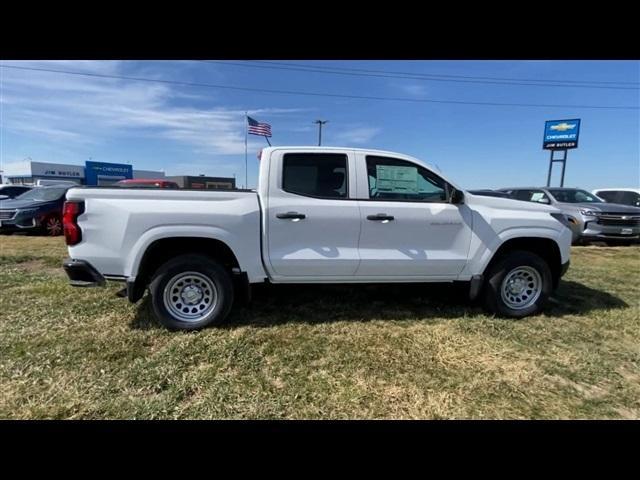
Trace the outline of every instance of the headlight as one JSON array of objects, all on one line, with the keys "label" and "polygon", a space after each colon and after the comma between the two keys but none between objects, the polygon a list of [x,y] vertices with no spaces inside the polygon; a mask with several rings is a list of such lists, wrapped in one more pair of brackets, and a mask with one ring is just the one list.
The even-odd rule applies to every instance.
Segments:
[{"label": "headlight", "polygon": [[592,210],[585,209],[581,209],[580,212],[582,215],[589,216],[596,216],[600,215],[600,212]]}]

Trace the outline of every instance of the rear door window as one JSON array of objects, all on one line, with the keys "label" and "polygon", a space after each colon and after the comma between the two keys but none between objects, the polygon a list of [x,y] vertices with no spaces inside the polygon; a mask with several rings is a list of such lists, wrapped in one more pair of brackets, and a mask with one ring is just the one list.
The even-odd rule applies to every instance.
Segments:
[{"label": "rear door window", "polygon": [[546,194],[546,193],[540,190],[533,190],[531,191],[530,192],[530,196],[529,201],[534,202],[548,204],[550,203],[549,197]]},{"label": "rear door window", "polygon": [[531,196],[531,192],[528,190],[516,190],[512,192],[512,195],[515,199],[523,201],[530,201]]},{"label": "rear door window", "polygon": [[310,197],[330,199],[343,199],[348,197],[347,158],[346,154],[300,153],[290,153],[283,156],[283,168],[282,189],[287,192]]},{"label": "rear door window", "polygon": [[546,193],[541,190],[534,190],[527,189],[523,190],[517,190],[511,195],[515,198],[519,200],[546,204],[550,203],[549,198]]}]

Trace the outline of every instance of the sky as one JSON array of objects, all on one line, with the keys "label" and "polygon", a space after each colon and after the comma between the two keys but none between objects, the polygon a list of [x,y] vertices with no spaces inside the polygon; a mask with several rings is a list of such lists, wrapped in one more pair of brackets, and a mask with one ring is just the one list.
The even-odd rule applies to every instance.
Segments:
[{"label": "sky", "polygon": [[[29,160],[83,165],[86,160],[132,164],[134,169],[163,170],[168,175],[236,176],[238,186],[245,186],[245,110],[256,120],[272,124],[272,145],[317,145],[318,133],[316,119],[329,120],[323,128],[323,145],[383,149],[411,155],[428,163],[465,189],[545,185],[550,154],[541,147],[545,120],[581,118],[579,148],[569,151],[564,185],[591,189],[609,187],[640,187],[640,61],[328,61],[282,60],[322,70],[328,67],[410,73],[414,75],[361,76],[281,69],[281,64],[247,61],[204,62],[185,61],[1,61],[0,65],[51,69],[107,75],[264,89],[412,99],[471,102],[567,105],[571,107],[528,107],[373,100],[268,93],[0,68],[0,167],[4,175],[27,174]],[[628,82],[623,84],[596,84],[626,88],[580,88],[573,86],[501,85],[478,82],[477,77],[592,82]],[[263,137],[248,136],[248,187],[256,187],[258,168],[257,151],[267,145]],[[439,81],[414,78],[416,74],[444,75]],[[560,184],[560,164],[555,164],[552,185]],[[592,109],[584,106],[632,106],[628,109]],[[463,81],[460,76],[475,77],[473,82]]]}]

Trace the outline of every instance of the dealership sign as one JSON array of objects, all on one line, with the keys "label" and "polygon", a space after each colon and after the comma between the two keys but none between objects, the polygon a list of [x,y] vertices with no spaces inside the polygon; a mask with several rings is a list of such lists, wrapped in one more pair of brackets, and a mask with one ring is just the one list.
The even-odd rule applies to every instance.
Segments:
[{"label": "dealership sign", "polygon": [[133,176],[132,166],[127,164],[119,164],[87,161],[85,167],[86,185],[99,185],[105,181],[111,181],[123,179],[131,179]]},{"label": "dealership sign", "polygon": [[85,177],[85,168],[82,166],[48,163],[36,162],[30,162],[31,174],[33,176],[53,177],[72,178],[80,179]]},{"label": "dealership sign", "polygon": [[561,120],[545,121],[545,127],[544,134],[543,149],[558,150],[563,150],[577,148],[578,144],[579,131],[580,127],[580,119],[573,119],[571,120]]}]

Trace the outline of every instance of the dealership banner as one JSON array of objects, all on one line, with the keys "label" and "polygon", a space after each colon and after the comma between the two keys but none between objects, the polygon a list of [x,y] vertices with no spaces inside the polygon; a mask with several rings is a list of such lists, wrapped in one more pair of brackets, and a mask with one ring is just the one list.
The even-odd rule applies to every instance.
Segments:
[{"label": "dealership banner", "polygon": [[577,148],[580,126],[580,119],[572,119],[570,120],[554,120],[545,122],[543,149],[558,150],[563,150]]},{"label": "dealership banner", "polygon": [[32,161],[30,163],[31,175],[35,177],[57,177],[74,179],[72,178],[81,179],[85,177],[85,168],[81,166],[62,164],[38,162]]},{"label": "dealership banner", "polygon": [[123,179],[129,179],[133,178],[133,174],[132,165],[126,164],[121,164],[87,161],[85,165],[85,169],[86,185],[99,185],[106,181],[110,180],[115,181]]}]

